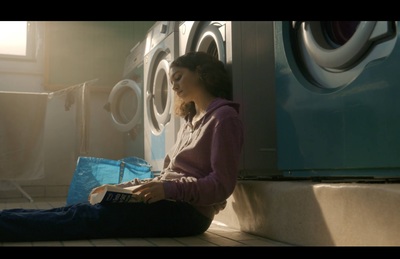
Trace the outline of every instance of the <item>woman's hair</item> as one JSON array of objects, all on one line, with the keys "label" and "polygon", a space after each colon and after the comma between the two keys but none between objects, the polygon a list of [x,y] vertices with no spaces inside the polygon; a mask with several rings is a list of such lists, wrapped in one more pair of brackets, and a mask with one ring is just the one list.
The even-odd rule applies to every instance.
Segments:
[{"label": "woman's hair", "polygon": [[[176,59],[170,64],[170,68],[177,67],[186,68],[193,72],[198,72],[200,81],[205,89],[211,94],[216,97],[219,97],[231,100],[232,96],[232,87],[230,78],[225,67],[224,63],[213,56],[204,52],[189,52],[181,56]],[[189,114],[195,114],[196,112],[195,107],[193,102],[185,103],[182,99],[175,95],[175,112],[180,116],[185,116]]]}]

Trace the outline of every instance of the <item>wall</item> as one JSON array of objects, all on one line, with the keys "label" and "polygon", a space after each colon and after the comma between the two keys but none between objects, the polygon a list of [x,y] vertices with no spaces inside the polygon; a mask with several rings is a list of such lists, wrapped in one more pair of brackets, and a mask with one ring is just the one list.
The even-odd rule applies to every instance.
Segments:
[{"label": "wall", "polygon": [[130,51],[138,42],[143,40],[148,29],[152,26],[154,22],[148,21],[123,22],[123,21],[86,21],[82,22],[48,22],[46,28],[45,76],[45,88],[51,90],[58,89],[92,79],[99,79],[94,85],[109,88],[120,80],[123,70],[126,57]]}]

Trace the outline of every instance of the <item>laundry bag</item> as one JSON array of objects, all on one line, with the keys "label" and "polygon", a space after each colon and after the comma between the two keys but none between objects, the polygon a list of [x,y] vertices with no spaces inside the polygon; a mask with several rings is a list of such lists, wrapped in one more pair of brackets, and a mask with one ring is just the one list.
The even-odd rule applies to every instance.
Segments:
[{"label": "laundry bag", "polygon": [[67,197],[66,205],[71,205],[82,202],[88,202],[88,196],[93,188],[105,184],[117,184],[135,179],[136,178],[140,179],[153,178],[154,176],[151,170],[151,165],[146,161],[137,157],[128,157],[118,160],[94,157],[86,157],[80,156],[78,158],[76,167],[69,189]]}]

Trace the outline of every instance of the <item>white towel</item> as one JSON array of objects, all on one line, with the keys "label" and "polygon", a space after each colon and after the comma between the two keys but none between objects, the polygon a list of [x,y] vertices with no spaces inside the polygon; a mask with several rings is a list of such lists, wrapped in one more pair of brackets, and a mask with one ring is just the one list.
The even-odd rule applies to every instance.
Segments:
[{"label": "white towel", "polygon": [[26,180],[39,179],[44,177],[44,148],[43,141],[48,95],[45,93],[8,92],[0,92],[0,180]]}]

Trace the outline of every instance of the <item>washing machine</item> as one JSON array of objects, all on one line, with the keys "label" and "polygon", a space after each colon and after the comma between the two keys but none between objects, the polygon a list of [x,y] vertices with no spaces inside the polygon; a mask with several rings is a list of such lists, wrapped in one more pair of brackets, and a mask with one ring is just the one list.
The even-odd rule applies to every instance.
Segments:
[{"label": "washing machine", "polygon": [[109,95],[106,109],[110,112],[113,125],[120,131],[126,133],[124,135],[125,151],[126,156],[131,156],[144,157],[144,134],[143,111],[143,90],[144,70],[143,65],[145,42],[145,40],[136,44],[131,50],[126,58],[121,80],[113,87]]},{"label": "washing machine", "polygon": [[203,51],[215,56],[225,64],[232,81],[232,99],[241,105],[240,117],[244,125],[244,144],[240,164],[239,178],[269,178],[281,174],[277,169],[276,154],[275,100],[274,71],[274,58],[273,21],[265,21],[243,22],[237,21],[181,21],[179,28],[179,54],[182,55],[190,51]]},{"label": "washing machine", "polygon": [[219,58],[222,62],[226,64],[226,57],[227,53],[226,46],[226,25],[231,22],[223,21],[181,21],[179,28],[179,55],[182,55],[190,51],[203,51],[207,53],[211,54]]},{"label": "washing machine", "polygon": [[398,99],[400,92],[398,70],[400,63],[400,47],[398,22],[392,21],[286,21],[274,23],[275,39],[275,73],[277,102],[277,126],[278,168],[283,171],[284,176],[293,177],[350,177],[373,178],[396,178],[400,176],[400,103]]},{"label": "washing machine", "polygon": [[144,121],[144,157],[152,166],[152,171],[156,174],[162,170],[163,166],[163,161],[167,153],[172,147],[175,142],[176,138],[181,122],[181,118],[174,113],[174,92],[170,83],[169,76],[169,65],[179,55],[178,50],[178,34],[179,22],[169,21],[157,21],[149,30],[146,36],[146,42],[144,60]]}]

